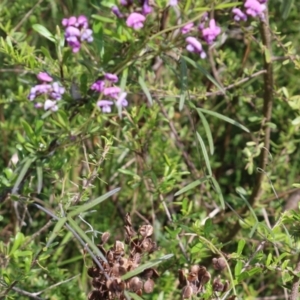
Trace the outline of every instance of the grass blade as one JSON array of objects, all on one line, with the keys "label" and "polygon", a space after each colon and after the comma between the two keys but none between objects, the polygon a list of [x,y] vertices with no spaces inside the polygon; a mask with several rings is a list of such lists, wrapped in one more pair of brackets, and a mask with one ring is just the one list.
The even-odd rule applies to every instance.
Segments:
[{"label": "grass blade", "polygon": [[186,63],[184,59],[181,59],[180,62],[180,78],[181,90],[179,106],[179,108],[180,112],[183,108],[185,101],[187,93],[188,84],[187,75],[187,67]]},{"label": "grass blade", "polygon": [[95,206],[99,204],[108,198],[116,193],[121,189],[119,188],[117,188],[91,201],[86,204],[80,206],[74,210],[68,213],[69,218],[70,217],[73,217],[79,215],[79,214],[89,210]]},{"label": "grass blade", "polygon": [[146,85],[145,81],[144,80],[140,75],[138,81],[140,85],[148,100],[151,106],[153,103],[152,97],[147,86]]},{"label": "grass blade", "polygon": [[211,81],[224,95],[225,93],[225,91],[219,83],[214,79],[210,73],[199,64],[193,60],[188,57],[182,55],[181,58],[182,58],[191,65],[195,68],[197,69]]},{"label": "grass blade", "polygon": [[205,178],[202,178],[198,180],[194,181],[181,189],[177,192],[173,195],[175,196],[178,196],[190,190],[204,182],[208,180],[208,177],[203,177]]},{"label": "grass blade", "polygon": [[159,264],[165,260],[169,259],[174,256],[173,255],[173,254],[168,254],[158,259],[153,260],[142,265],[138,267],[132,271],[129,272],[122,276],[121,279],[124,280],[128,279],[137,275],[144,271],[146,269],[152,268],[154,266]]},{"label": "grass blade", "polygon": [[210,128],[208,123],[205,117],[201,111],[197,110],[198,113],[201,119],[202,123],[204,127],[208,142],[210,151],[210,154],[213,155],[214,151],[214,147],[213,140]]},{"label": "grass blade", "polygon": [[209,160],[208,154],[204,143],[202,138],[201,137],[197,131],[196,134],[199,141],[202,151],[206,165],[207,169],[209,175],[212,176],[212,172]]},{"label": "grass blade", "polygon": [[219,113],[212,111],[200,108],[196,108],[197,110],[198,111],[203,112],[203,113],[211,115],[223,120],[238,127],[247,132],[249,132],[249,131],[246,127],[234,120]]},{"label": "grass blade", "polygon": [[222,209],[224,210],[225,208],[225,203],[221,189],[218,182],[217,181],[214,177],[211,177],[212,182],[215,189],[219,197]]}]

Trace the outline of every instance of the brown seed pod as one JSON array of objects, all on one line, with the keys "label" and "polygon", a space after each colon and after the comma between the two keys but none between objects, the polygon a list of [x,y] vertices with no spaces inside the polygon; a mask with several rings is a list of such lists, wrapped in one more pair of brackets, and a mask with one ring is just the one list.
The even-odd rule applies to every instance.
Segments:
[{"label": "brown seed pod", "polygon": [[226,268],[226,260],[225,262],[224,258],[220,257],[218,258],[214,258],[213,257],[212,262],[214,269],[215,269],[219,271],[221,271]]},{"label": "brown seed pod", "polygon": [[224,286],[224,285],[221,281],[220,277],[218,277],[214,279],[213,284],[213,291],[218,292],[223,292]]},{"label": "brown seed pod", "polygon": [[153,233],[153,226],[149,225],[144,225],[140,227],[139,232],[142,237],[148,237],[152,235]]},{"label": "brown seed pod", "polygon": [[193,288],[190,286],[188,285],[184,287],[181,294],[182,295],[182,299],[188,299],[192,297],[193,293]]},{"label": "brown seed pod", "polygon": [[105,244],[108,240],[110,236],[110,233],[108,232],[104,232],[101,237],[102,245]]},{"label": "brown seed pod", "polygon": [[141,289],[142,289],[142,285],[143,285],[141,280],[138,277],[134,276],[136,277],[132,277],[129,281],[129,289],[134,292],[136,292]]},{"label": "brown seed pod", "polygon": [[148,278],[144,284],[144,292],[147,293],[151,293],[153,291],[154,287],[154,281],[152,279]]},{"label": "brown seed pod", "polygon": [[98,277],[99,273],[99,269],[96,267],[91,267],[90,269],[89,267],[87,272],[90,277]]}]

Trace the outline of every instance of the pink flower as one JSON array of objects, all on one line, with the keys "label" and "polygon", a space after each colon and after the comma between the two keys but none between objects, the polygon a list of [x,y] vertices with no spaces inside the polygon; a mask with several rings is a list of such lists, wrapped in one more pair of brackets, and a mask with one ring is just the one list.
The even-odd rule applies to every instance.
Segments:
[{"label": "pink flower", "polygon": [[128,17],[126,21],[126,23],[128,27],[132,27],[133,29],[137,30],[143,27],[144,25],[144,21],[146,20],[145,16],[139,13],[133,12]]},{"label": "pink flower", "polygon": [[122,92],[117,100],[116,105],[120,107],[124,107],[128,106],[128,101],[124,98],[126,98],[127,94],[126,92]]},{"label": "pink flower", "polygon": [[45,72],[41,72],[37,75],[37,79],[42,82],[49,82],[53,81],[53,78],[48,75],[49,74]]},{"label": "pink flower", "polygon": [[114,83],[118,82],[118,76],[114,74],[108,73],[105,74],[105,79],[109,81]]},{"label": "pink flower", "polygon": [[121,90],[119,87],[108,87],[104,89],[103,94],[107,96],[109,96],[116,99],[117,97],[118,99],[118,96]]},{"label": "pink flower", "polygon": [[100,100],[96,103],[98,104],[96,105],[102,109],[102,112],[106,113],[110,113],[111,111],[111,106],[113,105],[113,101],[105,100]]},{"label": "pink flower", "polygon": [[253,17],[259,16],[259,17],[263,18],[263,12],[266,8],[266,5],[256,0],[246,0],[244,6],[246,9],[246,14],[247,14]]},{"label": "pink flower", "polygon": [[234,8],[232,11],[234,15],[234,20],[238,22],[239,21],[241,20],[246,21],[247,19],[247,15],[244,13],[238,8]]},{"label": "pink flower", "polygon": [[192,37],[188,37],[187,36],[186,41],[188,44],[186,48],[189,52],[198,53],[203,60],[206,56],[206,54],[203,49],[201,44],[196,38]]},{"label": "pink flower", "polygon": [[209,27],[205,28],[202,30],[202,34],[203,38],[209,45],[213,43],[216,38],[221,32],[221,28],[217,26],[215,20],[213,19],[211,19],[209,23]]},{"label": "pink flower", "polygon": [[190,22],[192,23],[189,23],[185,25],[181,28],[181,32],[182,34],[186,34],[186,33],[190,32],[194,25],[194,23]]}]

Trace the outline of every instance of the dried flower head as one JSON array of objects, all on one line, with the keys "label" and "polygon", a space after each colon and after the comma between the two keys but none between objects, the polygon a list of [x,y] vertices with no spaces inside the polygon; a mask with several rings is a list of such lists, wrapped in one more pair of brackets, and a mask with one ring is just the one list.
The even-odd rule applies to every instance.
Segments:
[{"label": "dried flower head", "polygon": [[[130,216],[127,213],[125,220],[125,243],[115,239],[114,246],[105,251],[104,245],[110,237],[108,232],[103,233],[101,241],[102,243],[97,246],[105,257],[107,262],[98,257],[98,260],[103,268],[101,270],[96,264],[88,269],[88,275],[93,278],[92,281],[92,285],[95,290],[89,293],[88,298],[90,300],[126,299],[124,292],[126,290],[135,293],[140,296],[144,293],[151,293],[154,288],[154,279],[158,277],[158,274],[156,270],[152,268],[144,270],[139,276],[135,276],[126,280],[122,280],[122,276],[131,271],[136,269],[140,265],[142,257],[143,256],[152,252],[157,248],[155,242],[152,241],[153,227],[150,225],[144,225],[140,227],[137,234],[133,228]],[[128,245],[127,249],[125,248],[125,244]]]}]

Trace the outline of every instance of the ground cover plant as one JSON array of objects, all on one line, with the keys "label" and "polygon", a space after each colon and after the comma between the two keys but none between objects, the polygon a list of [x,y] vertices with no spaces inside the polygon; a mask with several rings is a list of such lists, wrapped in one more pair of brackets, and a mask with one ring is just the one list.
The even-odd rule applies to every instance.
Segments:
[{"label": "ground cover plant", "polygon": [[299,258],[300,196],[299,158],[300,94],[298,79],[300,61],[297,51],[300,45],[299,3],[295,1],[265,0],[228,1],[214,0],[161,1],[157,0],[83,1],[63,0],[13,1],[5,0],[0,3],[0,129],[0,299],[211,299],[299,299],[300,262]]}]

